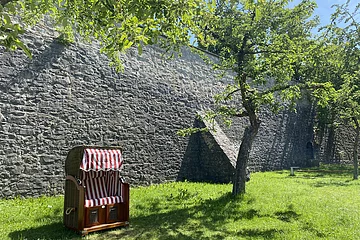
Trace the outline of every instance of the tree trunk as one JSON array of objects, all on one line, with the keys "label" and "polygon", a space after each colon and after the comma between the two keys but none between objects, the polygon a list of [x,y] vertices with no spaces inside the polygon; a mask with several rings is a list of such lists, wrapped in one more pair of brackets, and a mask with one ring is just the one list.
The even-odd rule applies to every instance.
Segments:
[{"label": "tree trunk", "polygon": [[251,124],[251,126],[246,127],[244,133],[240,147],[237,159],[235,173],[233,183],[233,187],[232,194],[235,196],[239,194],[245,194],[246,170],[250,152],[252,147],[252,144],[260,126],[260,122],[258,121],[257,120],[255,124]]},{"label": "tree trunk", "polygon": [[354,170],[353,179],[356,180],[358,179],[358,152],[359,138],[360,130],[358,122],[356,120],[355,125],[356,123],[356,130],[355,128],[356,133],[354,145],[353,154],[353,160]]}]

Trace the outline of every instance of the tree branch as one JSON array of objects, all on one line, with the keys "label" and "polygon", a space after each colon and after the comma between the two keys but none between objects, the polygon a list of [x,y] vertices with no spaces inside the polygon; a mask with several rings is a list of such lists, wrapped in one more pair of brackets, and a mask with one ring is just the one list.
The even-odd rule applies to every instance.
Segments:
[{"label": "tree branch", "polygon": [[282,51],[275,51],[267,50],[269,51],[265,50],[261,50],[257,51],[244,51],[244,54],[254,54],[269,53],[286,53],[288,52]]},{"label": "tree branch", "polygon": [[222,115],[234,117],[244,117],[249,116],[248,112],[246,110],[235,108],[237,107],[233,107],[226,105],[221,105],[223,106],[218,106],[216,111],[218,115],[218,116]]},{"label": "tree branch", "polygon": [[293,86],[294,86],[296,85],[292,85],[288,84],[290,85],[276,86],[265,91],[259,93],[258,96],[262,97],[263,96],[267,94],[272,93],[279,91],[285,90]]},{"label": "tree branch", "polygon": [[353,23],[357,29],[359,29],[359,25],[356,20],[355,20],[353,15],[351,14],[350,13],[348,9],[347,9],[343,6],[341,6],[341,8],[344,12],[344,13],[348,15],[352,21],[352,25]]},{"label": "tree branch", "polygon": [[297,84],[290,84],[286,85],[276,86],[265,91],[259,93],[258,96],[261,97],[267,94],[276,92],[288,89],[295,86],[299,87],[301,89],[311,89],[313,90],[317,89],[326,88],[326,87],[324,83],[310,83],[312,84],[306,83],[299,83]]},{"label": "tree branch", "polygon": [[224,99],[228,99],[231,95],[241,90],[242,89],[239,88],[235,89],[227,94]]},{"label": "tree branch", "polygon": [[245,117],[249,116],[248,112],[247,111],[243,111],[236,114],[234,114],[231,116],[238,117]]},{"label": "tree branch", "polygon": [[355,116],[351,117],[351,118],[353,121],[356,127],[356,129],[359,128],[359,123]]}]

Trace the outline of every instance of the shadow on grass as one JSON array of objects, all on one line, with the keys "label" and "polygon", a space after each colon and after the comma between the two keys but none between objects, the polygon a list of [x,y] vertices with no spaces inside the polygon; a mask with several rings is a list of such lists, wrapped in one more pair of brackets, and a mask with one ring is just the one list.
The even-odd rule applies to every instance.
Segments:
[{"label": "shadow on grass", "polygon": [[[98,232],[93,234],[89,234],[89,239],[119,239],[123,238],[143,240],[142,239],[176,240],[180,239],[195,240],[219,240],[231,236],[235,237],[273,239],[281,229],[273,228],[267,228],[254,224],[248,226],[241,224],[249,220],[256,221],[261,218],[273,218],[281,221],[290,222],[297,219],[299,215],[290,207],[284,211],[280,212],[276,212],[274,216],[263,215],[257,210],[249,206],[256,200],[247,196],[233,197],[230,192],[218,198],[205,200],[194,196],[190,196],[191,206],[187,206],[188,195],[172,196],[168,198],[163,202],[164,199],[155,201],[148,204],[133,205],[133,210],[139,212],[138,216],[130,219],[130,227],[121,230],[117,229]],[[81,237],[74,232],[65,228],[59,218],[59,222],[52,216],[48,216],[44,217],[55,222],[55,223],[20,231],[16,231],[9,234],[10,239],[48,239],[52,240],[59,239],[81,239]],[[141,216],[141,212],[146,213]],[[170,207],[168,211],[166,207]],[[227,228],[223,226],[227,224]]]},{"label": "shadow on grass", "polygon": [[303,177],[312,178],[332,177],[352,177],[353,172],[351,171],[334,171],[316,170],[303,170],[298,172],[299,173],[301,173]]},{"label": "shadow on grass", "polygon": [[[322,169],[300,170],[296,172],[295,177],[296,178],[310,179],[315,181],[308,183],[313,187],[324,187],[328,186],[341,187],[346,187],[355,185],[359,183],[355,180],[353,180],[353,171],[345,168],[335,169],[334,168],[329,170],[325,169]],[[294,176],[288,176],[288,178],[294,178]]]},{"label": "shadow on grass", "polygon": [[[341,168],[337,169],[331,168],[333,169],[318,169],[314,168],[312,169],[302,169],[295,172],[295,178],[296,177],[298,177],[306,179],[319,179],[324,178],[344,179],[336,182],[347,182],[347,183],[351,181],[353,177],[353,170],[349,169]],[[289,178],[293,178],[294,176],[288,176]]]},{"label": "shadow on grass", "polygon": [[286,222],[291,222],[295,220],[298,220],[299,216],[300,215],[295,212],[296,211],[290,210],[286,210],[288,211],[279,211],[275,213],[276,217],[280,220]]},{"label": "shadow on grass", "polygon": [[326,177],[352,177],[353,173],[353,169],[354,169],[352,165],[336,164],[322,164],[320,167],[306,168],[298,170],[297,172],[300,173],[304,174],[304,177],[313,177],[317,178]]},{"label": "shadow on grass", "polygon": [[353,186],[353,180],[337,181],[332,180],[328,181],[319,181],[313,184],[312,185],[312,186],[317,187],[324,187],[329,186],[342,187]]},{"label": "shadow on grass", "polygon": [[52,208],[50,212],[46,215],[39,216],[33,220],[34,225],[39,225],[38,227],[34,227],[26,229],[15,231],[12,232],[8,235],[10,239],[15,240],[23,239],[30,240],[46,239],[47,240],[77,239],[81,239],[80,235],[70,230],[64,226],[63,222],[63,218],[62,213],[63,209],[61,206]]},{"label": "shadow on grass", "polygon": [[[314,180],[313,182],[309,182],[309,184],[313,187],[324,187],[328,186],[341,187],[353,186],[357,182],[354,182],[352,172],[348,171],[317,171],[311,170],[313,171],[305,171],[307,170],[297,173],[295,177]],[[293,178],[293,176],[289,176],[289,178]]]},{"label": "shadow on grass", "polygon": [[120,231],[109,231],[100,236],[96,236],[96,239],[120,239],[126,237],[133,239],[148,239],[171,240],[179,239],[196,240],[200,239],[204,240],[217,239],[223,239],[229,236],[258,237],[262,237],[265,239],[271,239],[277,231],[277,229],[266,229],[266,230],[255,228],[236,230],[229,230],[224,227],[225,223],[241,220],[250,220],[254,218],[268,217],[270,216],[261,216],[257,210],[253,209],[248,209],[243,211],[239,210],[239,206],[247,205],[251,203],[252,199],[245,199],[241,197],[232,198],[231,194],[226,194],[217,199],[206,200],[194,206],[190,207],[184,206],[180,209],[159,213],[153,213],[149,215],[140,216],[130,219],[130,228]]},{"label": "shadow on grass", "polygon": [[247,230],[242,230],[236,235],[243,237],[261,237],[264,239],[270,239],[274,238],[276,233],[277,233],[277,230],[275,229],[262,230],[258,229],[245,229]]},{"label": "shadow on grass", "polygon": [[9,234],[9,237],[13,240],[21,240],[19,239],[34,240],[43,239],[50,240],[73,239],[73,240],[82,238],[79,235],[72,231],[64,227],[64,226],[61,220],[58,222],[33,228],[23,230],[19,231],[15,231]]}]

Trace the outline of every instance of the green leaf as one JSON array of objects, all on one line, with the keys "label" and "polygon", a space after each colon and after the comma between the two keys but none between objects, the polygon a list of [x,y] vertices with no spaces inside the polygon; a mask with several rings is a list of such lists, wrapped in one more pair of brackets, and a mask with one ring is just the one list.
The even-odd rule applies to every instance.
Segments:
[{"label": "green leaf", "polygon": [[11,24],[11,20],[9,16],[5,13],[1,14],[3,15],[3,19],[4,25],[10,25]]},{"label": "green leaf", "polygon": [[142,46],[140,42],[138,45],[138,54],[141,55],[142,53]]},{"label": "green leaf", "polygon": [[30,59],[32,58],[32,54],[30,50],[27,46],[23,45],[25,44],[19,40],[15,42],[17,46],[21,48]]},{"label": "green leaf", "polygon": [[261,12],[259,8],[257,7],[255,11],[255,21],[259,21],[261,18]]}]

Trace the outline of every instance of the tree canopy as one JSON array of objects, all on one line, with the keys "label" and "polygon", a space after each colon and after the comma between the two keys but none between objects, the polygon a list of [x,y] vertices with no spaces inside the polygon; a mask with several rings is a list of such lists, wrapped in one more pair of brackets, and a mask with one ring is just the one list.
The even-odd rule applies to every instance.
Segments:
[{"label": "tree canopy", "polygon": [[324,79],[331,81],[336,91],[334,98],[329,107],[335,113],[342,119],[350,123],[354,127],[355,133],[355,137],[353,149],[354,175],[353,179],[358,179],[358,152],[360,132],[360,68],[359,64],[360,58],[360,24],[358,19],[360,15],[360,2],[352,12],[349,7],[350,1],[348,0],[345,4],[339,5],[334,5],[335,11],[331,18],[331,24],[327,25],[323,40],[327,46],[332,49],[332,54],[327,56],[327,62],[334,66],[323,69],[323,72],[333,73],[330,75],[323,75]]},{"label": "tree canopy", "polygon": [[[328,91],[332,89],[330,83],[318,81],[311,72],[316,57],[314,52],[323,50],[318,42],[312,37],[312,29],[317,26],[318,20],[311,17],[316,6],[314,1],[304,0],[292,8],[288,7],[289,1],[265,0],[252,1],[248,0],[235,1],[219,1],[215,13],[208,22],[203,35],[198,37],[199,45],[219,55],[219,62],[213,63],[214,68],[235,73],[233,84],[228,85],[223,92],[216,96],[215,100],[219,107],[216,114],[224,117],[247,117],[249,124],[244,133],[240,147],[237,160],[235,177],[233,183],[233,195],[245,193],[246,168],[253,141],[258,132],[261,122],[259,114],[262,107],[268,106],[275,112],[285,106],[294,107],[296,102],[300,97],[304,88],[309,89],[321,104],[326,102],[328,97]],[[229,107],[229,101],[238,99],[238,104],[233,102]]]},{"label": "tree canopy", "polygon": [[53,24],[63,35],[65,41],[72,41],[75,34],[86,40],[98,40],[102,46],[101,51],[108,55],[117,69],[121,69],[121,62],[118,55],[132,46],[136,46],[141,54],[143,45],[158,43],[168,50],[178,50],[180,46],[189,44],[190,32],[200,35],[201,22],[212,10],[211,4],[201,0],[148,0],[142,1],[132,0],[12,0],[0,0],[0,44],[11,50],[18,48],[23,49],[27,55],[31,57],[31,53],[21,40],[21,36],[27,27],[37,23],[47,16],[51,19]]}]

